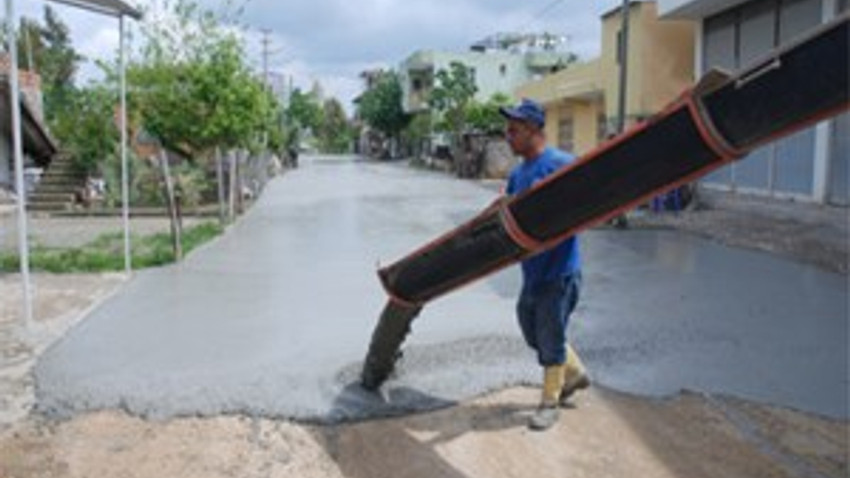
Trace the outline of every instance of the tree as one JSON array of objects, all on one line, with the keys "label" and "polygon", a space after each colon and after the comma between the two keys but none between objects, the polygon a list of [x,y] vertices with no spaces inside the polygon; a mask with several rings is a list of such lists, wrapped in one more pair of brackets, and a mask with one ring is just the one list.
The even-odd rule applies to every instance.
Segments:
[{"label": "tree", "polygon": [[399,134],[410,123],[412,116],[404,112],[402,105],[402,88],[397,73],[391,71],[381,73],[373,87],[361,95],[358,107],[359,116],[371,127],[379,131],[390,138],[397,138]]},{"label": "tree", "polygon": [[504,129],[505,121],[499,112],[499,108],[510,104],[511,98],[503,93],[495,93],[484,103],[480,103],[474,100],[470,102],[467,108],[465,122],[471,129],[488,134],[500,132]]},{"label": "tree", "polygon": [[467,108],[478,90],[475,82],[473,69],[460,62],[451,62],[448,70],[444,69],[438,70],[435,76],[435,85],[430,94],[429,101],[430,106],[436,110],[442,119],[438,123],[438,128],[459,136],[464,130]]},{"label": "tree", "polygon": [[323,107],[322,122],[319,129],[319,140],[322,151],[330,153],[342,153],[348,151],[352,139],[351,128],[343,107],[336,98],[330,98],[324,102]]},{"label": "tree", "polygon": [[116,91],[104,85],[94,85],[83,89],[73,89],[68,97],[66,107],[54,113],[51,131],[57,138],[61,138],[62,149],[71,156],[75,168],[82,174],[89,175],[99,172],[104,161],[115,155],[120,133],[115,118],[115,107]]},{"label": "tree", "polygon": [[139,60],[130,65],[127,74],[132,87],[134,105],[138,111],[143,127],[169,149],[182,152],[189,157],[209,156],[214,147],[256,149],[267,139],[272,129],[279,127],[279,105],[245,63],[242,43],[233,33],[222,26],[218,18],[212,12],[201,10],[194,2],[179,0],[174,6],[173,19],[150,18],[143,26],[142,31],[147,41]]},{"label": "tree", "polygon": [[43,42],[43,54],[34,58],[38,71],[49,88],[67,88],[72,86],[79,62],[83,57],[76,52],[71,43],[70,32],[67,26],[49,6],[45,6],[44,13],[45,25],[41,28],[40,35]]},{"label": "tree", "polygon": [[[71,107],[70,98],[73,94],[74,80],[79,61],[83,58],[72,46],[68,27],[48,5],[44,7],[44,25],[31,18],[22,17],[18,31],[17,46],[20,56],[19,66],[24,69],[38,73],[41,79],[45,116],[50,127],[58,114]],[[8,36],[4,25],[2,35],[4,44]],[[60,141],[65,138],[58,137]]]},{"label": "tree", "polygon": [[292,92],[289,105],[287,109],[287,116],[302,128],[310,130],[314,133],[317,132],[322,123],[322,108],[315,85],[313,91],[305,93],[296,87]]},{"label": "tree", "polygon": [[401,134],[402,143],[410,149],[410,153],[414,156],[419,157],[428,150],[428,144],[432,131],[432,115],[430,111],[425,111],[415,115]]}]

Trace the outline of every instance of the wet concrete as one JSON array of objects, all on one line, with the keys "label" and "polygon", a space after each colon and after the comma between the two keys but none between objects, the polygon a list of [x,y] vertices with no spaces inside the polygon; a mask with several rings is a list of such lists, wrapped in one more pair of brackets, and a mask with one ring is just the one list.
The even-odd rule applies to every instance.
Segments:
[{"label": "wet concrete", "polygon": [[694,236],[668,231],[608,231],[594,234],[588,239],[587,256],[588,283],[583,307],[572,333],[599,381],[619,390],[643,394],[666,395],[686,389],[731,395],[835,417],[848,417],[848,356],[848,277],[762,253],[726,247]]},{"label": "wet concrete", "polygon": [[[61,418],[92,409],[120,408],[148,417],[228,413],[334,421],[438,407],[507,385],[539,381],[533,354],[521,344],[512,311],[519,277],[516,267],[429,304],[416,321],[397,372],[377,395],[363,392],[355,383],[385,297],[375,273],[377,260],[393,261],[482,209],[495,197],[488,190],[438,174],[416,172],[399,165],[307,160],[301,168],[271,183],[258,204],[222,238],[176,266],[142,272],[43,357],[36,369],[39,409]],[[675,233],[597,231],[587,234],[584,243],[587,268],[585,294],[571,332],[598,383],[638,393],[665,394],[684,388],[737,395],[835,416],[847,416],[847,278],[756,253],[734,250]]]}]

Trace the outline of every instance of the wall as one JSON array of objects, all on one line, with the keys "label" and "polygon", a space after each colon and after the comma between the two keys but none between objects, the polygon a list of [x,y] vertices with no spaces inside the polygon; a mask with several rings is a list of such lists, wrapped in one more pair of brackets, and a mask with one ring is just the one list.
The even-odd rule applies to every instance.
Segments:
[{"label": "wall", "polygon": [[5,133],[0,136],[0,189],[5,189],[9,191],[14,190],[14,180],[12,174],[12,169],[13,161],[12,159],[10,139]]},{"label": "wall", "polygon": [[686,89],[692,85],[695,79],[694,70],[695,26],[691,21],[657,20],[656,5],[650,3],[642,5],[645,14],[640,17],[643,24],[641,29],[644,35],[641,56],[644,66],[639,70],[642,77],[641,97],[643,101],[642,108],[645,113],[653,114],[662,109],[681,94]]},{"label": "wall", "polygon": [[[650,116],[661,109],[693,82],[694,34],[695,26],[691,21],[657,20],[657,6],[653,1],[631,4],[629,15],[628,57],[626,91],[626,109],[627,123]],[[622,23],[621,11],[617,10],[603,18],[601,66],[606,102],[606,115],[613,123],[618,116],[620,71],[617,55],[618,48],[617,41]]]}]

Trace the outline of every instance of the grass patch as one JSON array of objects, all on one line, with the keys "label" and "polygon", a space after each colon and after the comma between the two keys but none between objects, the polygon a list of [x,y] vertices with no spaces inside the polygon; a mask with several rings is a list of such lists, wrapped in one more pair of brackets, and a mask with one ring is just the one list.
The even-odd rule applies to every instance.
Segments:
[{"label": "grass patch", "polygon": [[[54,273],[124,271],[123,240],[123,232],[103,234],[84,246],[77,248],[49,248],[37,246],[30,251],[30,269]],[[160,233],[142,237],[131,235],[133,269],[139,269],[160,266],[174,262],[170,233]],[[188,255],[192,250],[221,234],[223,229],[217,222],[206,222],[183,230],[182,241],[183,256]],[[0,253],[0,271],[11,271],[20,269],[19,255],[11,253]]]}]

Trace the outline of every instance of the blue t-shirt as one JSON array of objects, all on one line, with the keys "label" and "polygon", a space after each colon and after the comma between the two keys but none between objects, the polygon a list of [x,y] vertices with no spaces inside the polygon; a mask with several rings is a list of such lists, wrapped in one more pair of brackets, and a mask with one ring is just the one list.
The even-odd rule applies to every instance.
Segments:
[{"label": "blue t-shirt", "polygon": [[[522,262],[523,277],[525,285],[532,287],[570,275],[579,270],[581,265],[578,241],[577,237],[573,236],[565,240],[556,246],[548,250],[530,257]],[[508,180],[506,191],[508,195],[516,195],[530,188],[539,181],[573,161],[575,157],[565,152],[548,146],[541,155],[536,158],[524,161],[513,169]]]}]

